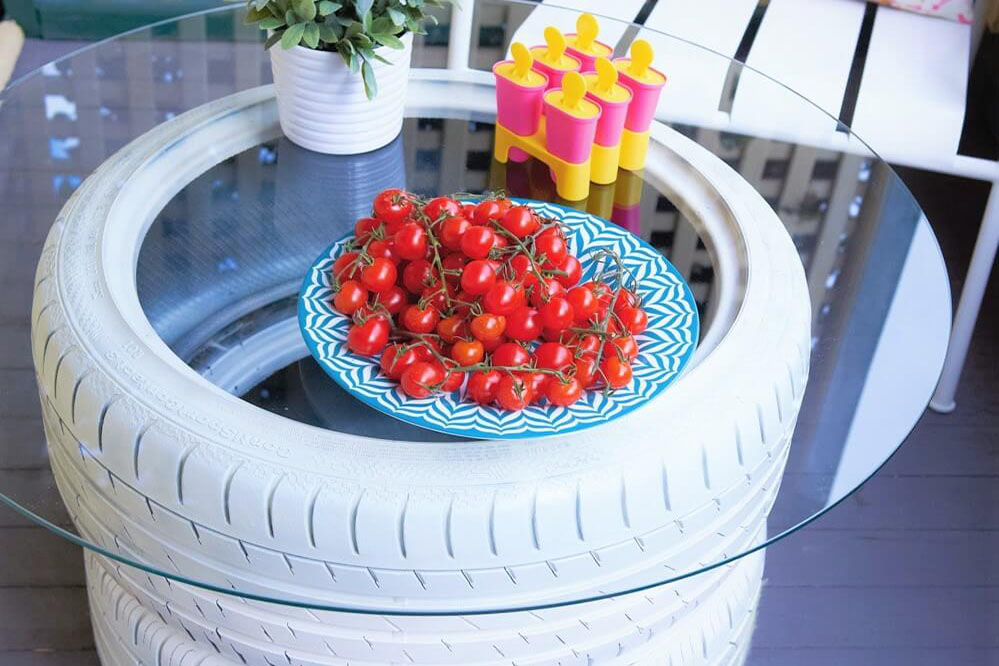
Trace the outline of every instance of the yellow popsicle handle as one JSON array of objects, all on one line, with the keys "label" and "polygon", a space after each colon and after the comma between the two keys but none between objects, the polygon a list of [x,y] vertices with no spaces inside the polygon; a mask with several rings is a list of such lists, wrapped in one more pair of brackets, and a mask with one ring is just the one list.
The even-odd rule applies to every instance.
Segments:
[{"label": "yellow popsicle handle", "polygon": [[556,28],[552,26],[548,26],[544,32],[545,41],[547,45],[547,49],[544,56],[544,60],[549,63],[556,64],[561,62],[566,46],[566,41],[564,35]]},{"label": "yellow popsicle handle", "polygon": [[562,107],[569,110],[576,110],[583,98],[586,91],[585,82],[581,74],[577,72],[569,72],[564,75],[562,82]]},{"label": "yellow popsicle handle", "polygon": [[595,67],[597,75],[597,85],[594,87],[605,95],[609,95],[617,81],[618,77],[618,71],[608,58],[600,57],[595,62]]},{"label": "yellow popsicle handle", "polygon": [[633,43],[630,50],[631,60],[631,64],[628,73],[636,79],[642,79],[645,75],[654,58],[654,53],[650,44],[646,40],[640,39]]},{"label": "yellow popsicle handle", "polygon": [[528,78],[533,62],[533,58],[527,46],[521,42],[515,42],[511,45],[511,49],[514,61],[514,65],[510,74],[510,78],[523,82]]},{"label": "yellow popsicle handle", "polygon": [[591,14],[587,13],[583,13],[577,20],[576,25],[576,46],[583,51],[590,51],[597,36],[599,31],[599,26],[595,17]]}]

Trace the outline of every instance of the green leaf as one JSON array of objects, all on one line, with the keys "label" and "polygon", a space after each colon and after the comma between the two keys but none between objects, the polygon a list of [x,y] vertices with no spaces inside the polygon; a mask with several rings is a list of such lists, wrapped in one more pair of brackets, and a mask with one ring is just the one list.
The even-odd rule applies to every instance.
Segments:
[{"label": "green leaf", "polygon": [[269,36],[264,45],[264,49],[267,50],[269,49],[281,40],[283,35],[283,30],[279,31],[276,31]]},{"label": "green leaf", "polygon": [[387,11],[388,16],[394,25],[398,27],[402,27],[405,23],[406,19],[406,15],[402,12],[396,9],[392,8],[388,8]]},{"label": "green leaf", "polygon": [[376,51],[372,51],[371,58],[378,61],[388,65],[392,65],[393,63],[382,56]]},{"label": "green leaf", "polygon": [[253,4],[255,9],[259,10],[263,10],[268,4],[269,0],[253,0]]},{"label": "green leaf", "polygon": [[358,18],[363,20],[364,15],[370,12],[374,2],[374,0],[355,0],[355,7],[356,13]]},{"label": "green leaf", "polygon": [[339,41],[342,35],[342,29],[337,24],[321,24],[319,27],[320,40],[328,44],[334,44]]},{"label": "green leaf", "polygon": [[404,48],[404,46],[401,40],[393,35],[387,34],[376,34],[371,35],[378,43],[390,48],[400,50]]},{"label": "green leaf", "polygon": [[393,34],[396,31],[395,26],[387,16],[380,16],[372,21],[371,26],[371,33]]},{"label": "green leaf", "polygon": [[279,19],[272,17],[268,17],[258,22],[258,26],[262,29],[267,30],[272,30],[284,26],[285,22]]},{"label": "green leaf", "polygon": [[285,21],[288,26],[291,26],[301,22],[300,18],[297,15],[293,10],[290,9],[285,12]]},{"label": "green leaf", "polygon": [[366,95],[369,100],[373,99],[378,94],[377,84],[373,68],[369,62],[366,59],[363,63],[361,68],[363,81]]},{"label": "green leaf", "polygon": [[352,40],[357,46],[362,47],[370,47],[374,45],[374,41],[369,35],[364,33],[361,33],[354,36]]},{"label": "green leaf", "polygon": [[285,31],[281,39],[282,48],[289,49],[299,44],[303,36],[305,28],[305,23],[297,23],[297,24],[290,26]]},{"label": "green leaf", "polygon": [[312,0],[292,0],[292,6],[296,14],[306,21],[311,21],[315,19],[317,12],[317,8],[315,2]]},{"label": "green leaf", "polygon": [[249,8],[246,13],[244,20],[244,23],[248,25],[258,22],[265,18],[270,17],[270,13],[265,10],[258,10],[254,8]]},{"label": "green leaf", "polygon": [[372,32],[372,15],[370,11],[363,13],[362,20],[362,25],[364,32],[368,33]]},{"label": "green leaf", "polygon": [[334,13],[342,7],[342,4],[328,0],[321,0],[318,4],[318,11],[319,15],[324,17]]},{"label": "green leaf", "polygon": [[360,59],[356,51],[351,53],[350,60],[350,68],[353,73],[358,73],[360,66]]},{"label": "green leaf", "polygon": [[359,22],[354,21],[347,25],[344,35],[344,39],[348,41],[359,35],[363,34],[363,27]]},{"label": "green leaf", "polygon": [[305,27],[303,35],[303,43],[310,48],[314,49],[319,45],[320,35],[319,26],[313,22],[305,23]]}]

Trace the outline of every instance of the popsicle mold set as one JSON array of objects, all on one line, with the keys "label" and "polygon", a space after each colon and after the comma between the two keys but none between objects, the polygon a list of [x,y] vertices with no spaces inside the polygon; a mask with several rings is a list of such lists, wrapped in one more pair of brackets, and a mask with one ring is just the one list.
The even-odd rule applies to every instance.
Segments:
[{"label": "popsicle mold set", "polygon": [[644,167],[649,141],[649,130],[667,76],[652,67],[653,49],[646,40],[637,40],[631,45],[630,56],[611,59],[613,48],[596,40],[600,26],[592,15],[583,13],[577,21],[577,32],[565,35],[551,25],[544,30],[546,44],[529,48],[519,41],[511,45],[513,59],[498,62],[492,67],[496,82],[497,116],[494,153],[498,162],[521,161],[533,157],[549,166],[559,197],[571,201],[578,201],[589,196],[590,182],[605,185],[616,181],[619,167],[633,172]]}]

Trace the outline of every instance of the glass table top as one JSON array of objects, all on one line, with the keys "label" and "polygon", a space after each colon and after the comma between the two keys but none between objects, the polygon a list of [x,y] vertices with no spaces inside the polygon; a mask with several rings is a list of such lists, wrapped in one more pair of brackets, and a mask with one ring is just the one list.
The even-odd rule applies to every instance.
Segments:
[{"label": "glass table top", "polygon": [[[755,71],[682,40],[605,18],[602,26],[622,39],[619,51],[640,32],[674,60],[688,54],[725,61],[741,88],[750,86],[769,95],[772,114],[734,123],[728,100],[700,116],[689,107],[664,105],[657,119],[726,162],[757,190],[786,226],[804,265],[813,309],[810,374],[782,485],[766,526],[766,540],[687,570],[665,572],[657,586],[727,562],[791,533],[823,514],[863,484],[901,445],[929,401],[942,364],[950,323],[950,296],[942,258],[926,219],[896,173],[844,127],[802,97]],[[315,427],[372,437],[436,443],[451,439],[374,412],[342,391],[314,364],[295,326],[296,296],[304,271],[322,249],[368,211],[375,192],[400,186],[425,195],[505,189],[511,195],[558,202],[547,168],[535,162],[501,165],[492,158],[493,119],[479,109],[444,109],[428,99],[413,103],[400,137],[382,149],[358,156],[328,156],[306,151],[280,136],[217,162],[174,195],[147,230],[137,259],[135,278],[142,310],[155,331],[177,357],[212,383],[258,408]],[[349,608],[228,585],[208,575],[164,566],[141,552],[78,532],[62,503],[49,464],[29,345],[34,270],[45,236],[66,200],[104,160],[145,132],[189,109],[272,80],[257,31],[243,26],[239,8],[228,8],[167,22],[88,47],[25,77],[0,94],[0,235],[0,270],[6,290],[0,306],[0,495],[19,514],[0,517],[6,526],[27,518],[87,547],[157,575],[251,598],[341,610]],[[690,283],[702,316],[702,335],[711,328],[718,297],[715,251],[664,184],[644,174],[621,171],[616,184],[593,187],[589,199],[569,204],[624,224],[666,255]],[[529,20],[531,3],[478,2],[470,70],[448,84],[455,97],[484,84],[481,76]],[[439,28],[416,40],[413,64],[428,81],[444,66],[448,45],[446,10]],[[545,4],[549,20],[570,24],[576,13]],[[626,587],[563,599],[561,605],[631,591]],[[390,605],[365,612],[458,612],[415,608],[400,611]],[[491,610],[533,608],[504,603]]]}]

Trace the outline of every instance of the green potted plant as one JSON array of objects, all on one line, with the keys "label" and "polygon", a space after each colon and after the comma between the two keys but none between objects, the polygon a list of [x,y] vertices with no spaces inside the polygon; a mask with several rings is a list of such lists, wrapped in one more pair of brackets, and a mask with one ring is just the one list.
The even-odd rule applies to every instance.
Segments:
[{"label": "green potted plant", "polygon": [[447,0],[247,0],[246,20],[269,32],[265,46],[270,52],[282,130],[290,140],[308,149],[328,154],[355,154],[373,150],[389,143],[401,130],[414,33],[423,34],[425,22],[435,20],[428,12],[429,8],[443,6]]}]

